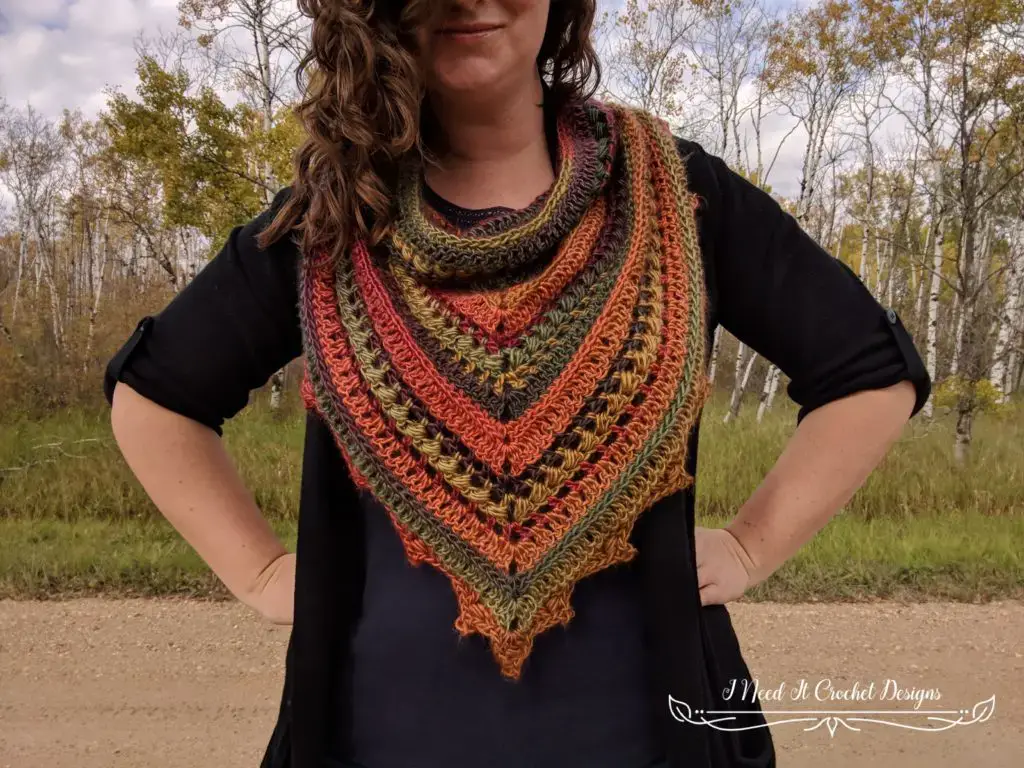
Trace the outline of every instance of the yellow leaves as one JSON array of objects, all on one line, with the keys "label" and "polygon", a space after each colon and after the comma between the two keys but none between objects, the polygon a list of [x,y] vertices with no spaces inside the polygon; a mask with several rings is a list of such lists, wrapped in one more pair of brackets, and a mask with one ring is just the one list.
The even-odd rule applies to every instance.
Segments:
[{"label": "yellow leaves", "polygon": [[986,379],[971,383],[961,376],[955,375],[946,378],[935,387],[934,398],[935,407],[952,409],[957,407],[961,397],[970,397],[975,401],[977,409],[982,412],[1000,415],[1008,412],[1009,404],[1002,404],[1002,393]]},{"label": "yellow leaves", "polygon": [[951,65],[959,58],[962,62],[965,56],[979,54],[986,46],[999,56],[1013,56],[1003,43],[1021,35],[1024,5],[1020,0],[860,0],[862,23],[866,31],[865,43],[879,60],[902,65],[902,71],[911,72],[913,68],[939,64]]},{"label": "yellow leaves", "polygon": [[867,69],[871,64],[871,59],[861,42],[862,36],[853,7],[845,0],[824,0],[818,4],[792,12],[784,22],[775,26],[770,34],[770,48],[764,79],[770,90],[776,90],[801,85],[801,81],[813,79],[824,82],[843,83],[854,79],[858,72]]},{"label": "yellow leaves", "polygon": [[701,19],[702,9],[720,8],[723,4],[717,0],[626,0],[608,35],[615,41],[614,50],[606,60],[606,81],[617,100],[625,101],[660,115],[670,121],[682,115],[688,96],[686,92],[688,77],[695,67],[689,56],[697,26]]},{"label": "yellow leaves", "polygon": [[230,10],[231,0],[180,0],[178,4],[179,16],[179,23],[186,28],[190,28],[192,24],[198,21],[214,22],[223,20]]}]

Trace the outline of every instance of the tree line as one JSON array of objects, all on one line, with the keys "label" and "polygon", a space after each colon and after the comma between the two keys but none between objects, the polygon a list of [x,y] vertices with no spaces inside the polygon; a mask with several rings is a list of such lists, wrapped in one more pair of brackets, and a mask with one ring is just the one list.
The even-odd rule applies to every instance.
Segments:
[{"label": "tree line", "polygon": [[[852,268],[882,304],[897,310],[921,348],[936,387],[923,415],[932,418],[936,401],[955,413],[955,457],[966,459],[977,414],[1006,406],[1024,376],[1024,8],[1022,0],[822,0],[786,11],[764,0],[627,0],[606,11],[595,34],[605,75],[599,95],[650,109],[776,198],[826,250]],[[54,121],[30,106],[0,103],[0,322],[0,389],[6,402],[27,410],[51,409],[94,398],[100,367],[137,319],[182,289],[236,226],[260,213],[290,174],[290,157],[302,134],[290,111],[298,96],[294,67],[308,44],[308,25],[287,0],[182,0],[178,29],[136,41],[138,86],[133,93],[110,89],[104,111],[91,120],[70,109]],[[743,404],[757,397],[757,420],[772,406],[784,376],[742,343],[717,332],[710,374],[731,395],[726,420],[736,419]],[[288,380],[280,371],[271,387],[275,404]],[[787,172],[782,162],[799,156],[799,167]]]}]

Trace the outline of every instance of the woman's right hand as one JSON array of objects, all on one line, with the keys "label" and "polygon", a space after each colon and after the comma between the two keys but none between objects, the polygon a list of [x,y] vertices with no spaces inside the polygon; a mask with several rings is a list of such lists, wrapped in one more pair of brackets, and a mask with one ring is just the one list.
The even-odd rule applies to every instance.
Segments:
[{"label": "woman's right hand", "polygon": [[152,402],[121,381],[114,388],[111,418],[112,431],[125,460],[155,505],[235,597],[275,623],[290,624],[293,619],[293,597],[295,582],[295,558],[286,549],[243,482],[220,436],[209,426]]},{"label": "woman's right hand", "polygon": [[275,559],[260,574],[256,583],[245,602],[262,616],[275,624],[289,625],[293,624],[294,610],[295,570],[296,557],[294,553],[287,553]]}]

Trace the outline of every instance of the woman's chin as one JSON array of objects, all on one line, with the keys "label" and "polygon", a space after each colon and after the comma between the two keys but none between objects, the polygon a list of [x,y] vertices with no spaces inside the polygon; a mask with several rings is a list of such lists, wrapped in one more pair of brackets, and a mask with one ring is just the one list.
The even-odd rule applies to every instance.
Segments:
[{"label": "woman's chin", "polygon": [[460,100],[485,100],[501,90],[501,78],[494,73],[487,71],[480,67],[467,66],[447,71],[435,73],[433,80],[432,87],[437,93],[448,98],[456,98]]}]

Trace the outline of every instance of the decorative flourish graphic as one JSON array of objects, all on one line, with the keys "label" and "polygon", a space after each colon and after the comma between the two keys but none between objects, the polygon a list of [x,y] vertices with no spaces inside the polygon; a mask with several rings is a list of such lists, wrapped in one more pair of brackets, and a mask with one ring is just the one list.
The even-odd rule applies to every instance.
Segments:
[{"label": "decorative flourish graphic", "polygon": [[[801,710],[764,710],[760,712],[747,710],[706,710],[694,709],[688,704],[669,695],[668,700],[670,712],[677,721],[694,725],[706,725],[720,731],[742,731],[781,725],[800,723],[809,723],[803,730],[812,731],[824,726],[833,738],[840,725],[850,731],[859,732],[863,729],[852,723],[883,725],[921,732],[938,732],[986,721],[993,715],[995,706],[995,695],[974,705],[972,709],[940,710],[921,710],[917,709],[897,710],[831,710],[823,711]],[[767,721],[745,726],[736,724],[741,716],[763,714]],[[911,722],[897,722],[880,716],[906,718],[915,717],[922,718],[929,724],[915,724]],[[772,715],[786,716],[784,720],[768,720]]]}]

